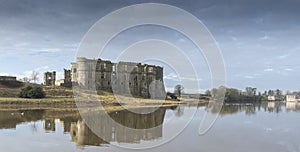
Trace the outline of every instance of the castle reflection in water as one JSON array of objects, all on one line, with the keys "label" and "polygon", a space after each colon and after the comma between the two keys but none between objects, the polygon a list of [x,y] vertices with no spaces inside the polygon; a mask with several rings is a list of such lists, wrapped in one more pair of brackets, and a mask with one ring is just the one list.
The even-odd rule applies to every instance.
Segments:
[{"label": "castle reflection in water", "polygon": [[[99,133],[100,137],[93,133],[90,128],[86,125],[84,121],[80,120],[76,122],[72,122],[70,126],[71,139],[79,145],[97,145],[108,144],[109,142],[128,143],[138,143],[143,140],[143,141],[150,140],[154,140],[162,137],[162,125],[164,120],[166,108],[160,108],[152,113],[146,114],[138,114],[128,111],[121,111],[109,113],[110,117],[101,117],[101,122],[97,123],[97,132]],[[123,126],[134,129],[138,129],[142,131],[132,133],[127,131]]]},{"label": "castle reflection in water", "polygon": [[[85,123],[76,110],[72,111],[62,111],[40,110],[4,111],[0,111],[0,129],[16,128],[16,126],[25,122],[39,121],[43,120],[43,128],[46,133],[53,133],[57,132],[58,125],[62,126],[64,133],[69,133],[70,135],[71,141],[75,141],[78,146],[88,145],[99,146],[112,142],[125,143],[138,143],[141,141],[154,140],[162,137],[163,132],[162,130],[162,126],[165,116],[166,108],[160,108],[152,113],[146,114],[138,114],[128,111],[121,111],[109,113],[111,120],[107,117],[101,117],[101,122],[98,129],[101,129],[101,136],[96,135]],[[133,134],[128,132],[119,126],[124,126],[135,129],[139,129],[143,131]],[[121,125],[116,125],[114,121],[119,123]],[[155,129],[148,129],[153,128]]]}]

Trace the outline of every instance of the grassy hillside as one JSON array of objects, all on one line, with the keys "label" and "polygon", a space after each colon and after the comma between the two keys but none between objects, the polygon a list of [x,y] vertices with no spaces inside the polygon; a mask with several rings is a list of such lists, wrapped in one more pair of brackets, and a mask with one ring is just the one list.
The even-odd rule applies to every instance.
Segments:
[{"label": "grassy hillside", "polygon": [[4,82],[0,81],[0,97],[18,97],[20,92],[22,88],[24,88],[28,86],[38,86],[42,87],[46,94],[46,97],[72,97],[72,88],[68,88],[56,86],[45,86],[37,84],[27,83],[22,82],[18,81],[14,82]]},{"label": "grassy hillside", "polygon": [[26,86],[26,84],[22,82],[16,81],[8,82],[4,81],[0,81],[0,97],[17,97],[22,88]]},{"label": "grassy hillside", "polygon": [[72,88],[68,88],[57,86],[42,86],[44,91],[45,91],[46,95],[46,97],[71,97],[73,96],[73,92]]}]

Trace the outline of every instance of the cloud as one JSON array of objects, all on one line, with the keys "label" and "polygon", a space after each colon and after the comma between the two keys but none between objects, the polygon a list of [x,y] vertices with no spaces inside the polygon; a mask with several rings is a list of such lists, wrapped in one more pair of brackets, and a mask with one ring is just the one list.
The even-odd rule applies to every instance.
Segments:
[{"label": "cloud", "polygon": [[[1,76],[13,76],[17,77],[17,80],[20,80],[26,77],[27,78],[31,78],[33,71],[38,73],[38,79],[37,83],[42,83],[43,81],[43,73],[49,69],[49,67],[47,66],[42,66],[31,70],[27,70],[20,73],[0,73]],[[60,75],[63,75],[63,72],[58,72],[57,77],[63,77]]]},{"label": "cloud", "polygon": [[266,35],[258,39],[262,40],[266,40],[270,39],[270,37]]},{"label": "cloud", "polygon": [[244,78],[249,79],[254,79],[256,77],[252,76],[244,76]]},{"label": "cloud", "polygon": [[289,54],[284,54],[277,57],[280,59],[285,59],[291,55]]},{"label": "cloud", "polygon": [[233,36],[230,38],[234,41],[237,41],[239,39],[237,37]]},{"label": "cloud", "polygon": [[12,74],[6,73],[0,73],[0,76],[14,76]]},{"label": "cloud", "polygon": [[178,81],[179,78],[178,77],[175,73],[170,73],[166,75],[164,75],[163,79],[171,80]]},{"label": "cloud", "polygon": [[[230,3],[223,1],[214,1],[208,0],[188,2],[184,1],[156,0],[152,0],[151,2],[159,2],[176,6],[188,11],[203,21],[217,41],[218,46],[221,48],[225,61],[229,79],[234,79],[236,73],[242,73],[239,77],[248,79],[257,78],[258,76],[252,73],[262,73],[265,77],[269,74],[275,74],[279,77],[270,77],[269,81],[276,82],[280,80],[283,73],[289,73],[292,71],[299,75],[299,70],[295,68],[299,62],[300,21],[298,14],[300,14],[299,1],[288,0],[275,3],[271,0],[262,0],[244,1],[234,0]],[[0,18],[1,22],[0,35],[0,61],[2,61],[0,68],[3,74],[26,76],[38,65],[48,65],[48,68],[37,69],[41,72],[45,70],[60,69],[69,65],[72,61],[82,38],[91,26],[99,19],[110,12],[125,6],[141,2],[136,0],[124,1],[113,3],[109,0],[103,0],[99,1],[95,0],[84,1],[78,0],[48,0],[31,2],[27,0],[22,1],[12,0],[1,1],[0,10]],[[193,49],[187,39],[182,39],[169,33],[163,32],[157,33],[153,32],[149,32],[133,34],[126,39],[133,39],[142,35],[147,35],[156,34],[158,38],[163,38],[168,37],[176,39],[179,45],[187,45],[184,50],[188,52]],[[167,80],[178,80],[177,76],[173,75],[167,75],[163,78]],[[243,89],[241,79],[229,81],[236,84]],[[262,86],[266,82],[257,80],[257,87]],[[288,84],[296,84],[291,81],[296,79],[291,76]],[[291,66],[288,68],[278,68],[284,65]],[[116,56],[109,49],[110,56]],[[62,77],[62,74],[58,72],[58,77]],[[176,13],[171,15],[176,18]],[[120,45],[114,45],[116,49]],[[182,79],[190,79],[188,76]],[[142,2],[150,2],[146,0]],[[288,50],[296,50],[293,52]],[[265,68],[257,68],[261,66]],[[285,85],[281,87],[289,87]],[[275,73],[280,70],[280,73]]]},{"label": "cloud", "polygon": [[283,69],[286,71],[294,71],[294,69],[288,68]]},{"label": "cloud", "polygon": [[264,69],[265,72],[271,72],[275,70],[271,68],[270,68]]},{"label": "cloud", "polygon": [[200,81],[204,80],[202,78],[198,78],[195,76],[186,76],[188,75],[180,77],[174,73],[170,73],[166,75],[163,77],[163,78],[167,80],[178,81],[184,81],[182,80],[191,81]]}]

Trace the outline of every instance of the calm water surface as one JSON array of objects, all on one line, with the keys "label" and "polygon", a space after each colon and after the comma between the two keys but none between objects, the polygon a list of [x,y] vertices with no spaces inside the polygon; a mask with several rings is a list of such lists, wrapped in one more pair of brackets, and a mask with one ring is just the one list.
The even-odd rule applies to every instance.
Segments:
[{"label": "calm water surface", "polygon": [[258,105],[228,105],[224,106],[218,118],[211,129],[204,135],[198,135],[199,125],[204,113],[206,106],[191,106],[183,105],[178,107],[166,108],[161,108],[152,113],[141,115],[126,111],[122,111],[110,113],[109,116],[118,123],[134,129],[146,129],[155,127],[155,129],[145,131],[138,133],[127,132],[107,120],[100,121],[104,123],[97,124],[103,136],[100,138],[85,124],[85,120],[81,118],[78,112],[74,110],[42,110],[14,110],[6,109],[0,111],[0,151],[3,152],[51,152],[56,151],[60,152],[87,151],[105,151],[103,152],[133,151],[129,149],[118,147],[121,146],[137,147],[140,145],[152,145],[166,140],[166,132],[170,130],[175,126],[183,125],[190,116],[190,111],[198,110],[190,123],[180,134],[170,141],[152,149],[144,149],[141,151],[170,151],[179,152],[183,151],[208,152],[288,152],[299,152],[300,138],[300,104],[296,103],[288,103],[270,102]]}]

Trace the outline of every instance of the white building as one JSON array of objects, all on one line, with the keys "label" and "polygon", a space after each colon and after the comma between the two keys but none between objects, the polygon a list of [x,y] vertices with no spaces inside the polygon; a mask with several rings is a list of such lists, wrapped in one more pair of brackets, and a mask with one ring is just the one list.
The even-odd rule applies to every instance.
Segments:
[{"label": "white building", "polygon": [[64,79],[59,79],[61,80],[56,80],[55,83],[56,86],[62,86],[60,85],[64,84]]},{"label": "white building", "polygon": [[276,100],[275,96],[268,96],[268,101],[275,101]]},{"label": "white building", "polygon": [[294,102],[298,101],[297,98],[297,96],[295,95],[286,95],[286,101],[289,102]]}]

